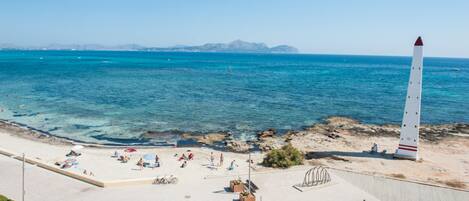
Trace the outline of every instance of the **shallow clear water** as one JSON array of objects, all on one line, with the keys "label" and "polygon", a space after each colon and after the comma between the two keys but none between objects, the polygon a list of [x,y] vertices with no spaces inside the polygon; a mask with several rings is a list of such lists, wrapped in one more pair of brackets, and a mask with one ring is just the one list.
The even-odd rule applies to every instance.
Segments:
[{"label": "shallow clear water", "polygon": [[[0,51],[0,109],[0,118],[20,122],[56,135],[91,142],[115,142],[136,139],[147,130],[164,131],[175,130],[205,132],[220,131],[230,131],[237,137],[246,138],[265,128],[276,128],[282,130],[299,129],[332,115],[348,116],[370,123],[397,123],[401,122],[411,58],[405,57],[346,56],[338,55],[291,55],[255,54],[187,53],[72,51]],[[424,58],[422,123],[469,122],[469,59]]]}]

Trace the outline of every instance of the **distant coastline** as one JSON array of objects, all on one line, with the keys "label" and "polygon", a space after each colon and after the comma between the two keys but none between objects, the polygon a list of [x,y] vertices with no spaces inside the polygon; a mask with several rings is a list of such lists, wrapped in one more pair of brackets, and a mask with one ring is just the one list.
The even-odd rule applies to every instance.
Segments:
[{"label": "distant coastline", "polygon": [[123,51],[143,51],[166,52],[215,52],[238,53],[273,53],[286,54],[297,53],[299,52],[297,48],[287,45],[279,45],[270,47],[263,43],[248,42],[240,40],[236,40],[229,43],[207,43],[203,45],[193,46],[180,45],[171,47],[148,47],[135,44],[131,44],[111,46],[96,44],[85,44],[81,45],[77,44],[52,44],[45,46],[25,47],[12,44],[0,44],[0,50],[59,50],[82,51]]}]

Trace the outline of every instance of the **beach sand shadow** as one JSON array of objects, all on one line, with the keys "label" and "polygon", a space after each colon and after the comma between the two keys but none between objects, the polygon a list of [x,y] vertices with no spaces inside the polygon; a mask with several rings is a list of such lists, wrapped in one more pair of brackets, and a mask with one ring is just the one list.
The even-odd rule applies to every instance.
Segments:
[{"label": "beach sand shadow", "polygon": [[220,190],[212,192],[213,193],[217,193],[228,194],[232,194],[235,192],[231,192],[230,188],[228,187],[224,187],[223,190]]},{"label": "beach sand shadow", "polygon": [[393,160],[393,154],[385,153],[371,153],[366,151],[358,152],[335,151],[316,151],[314,152],[309,152],[305,154],[305,159],[314,159],[329,158],[342,161],[349,162],[349,160],[345,158],[341,158],[344,157],[348,157],[369,158],[379,158],[384,159]]}]

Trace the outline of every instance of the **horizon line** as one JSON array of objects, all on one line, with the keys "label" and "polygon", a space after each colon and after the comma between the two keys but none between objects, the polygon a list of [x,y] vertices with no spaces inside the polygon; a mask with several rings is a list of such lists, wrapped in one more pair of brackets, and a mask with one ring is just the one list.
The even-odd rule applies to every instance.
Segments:
[{"label": "horizon line", "polygon": [[[143,50],[116,50],[108,49],[110,50],[102,49],[104,50],[94,49],[83,50],[65,49],[29,49],[7,48],[0,48],[0,52],[7,51],[45,51],[43,52],[50,51],[58,51],[81,52],[148,52],[171,53],[202,53],[225,54],[254,54],[277,55],[321,55],[328,56],[326,55],[335,56],[362,56],[385,57],[412,57],[412,55],[382,54],[365,54],[343,53],[326,53],[304,52],[299,51],[295,53],[280,53],[258,52],[220,52],[212,51],[214,52],[206,51],[159,51],[147,50],[149,51]],[[443,58],[458,59],[462,59],[467,60],[469,57],[453,56],[443,56],[432,55],[428,56],[424,56],[424,58]]]}]

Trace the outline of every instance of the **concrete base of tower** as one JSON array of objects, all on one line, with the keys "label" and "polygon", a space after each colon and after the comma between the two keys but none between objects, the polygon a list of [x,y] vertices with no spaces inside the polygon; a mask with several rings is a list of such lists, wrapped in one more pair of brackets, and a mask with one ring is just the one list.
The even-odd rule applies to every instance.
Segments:
[{"label": "concrete base of tower", "polygon": [[393,156],[394,158],[405,159],[412,160],[416,161],[419,160],[418,153],[417,151],[410,151],[401,149],[397,149],[395,154]]}]

